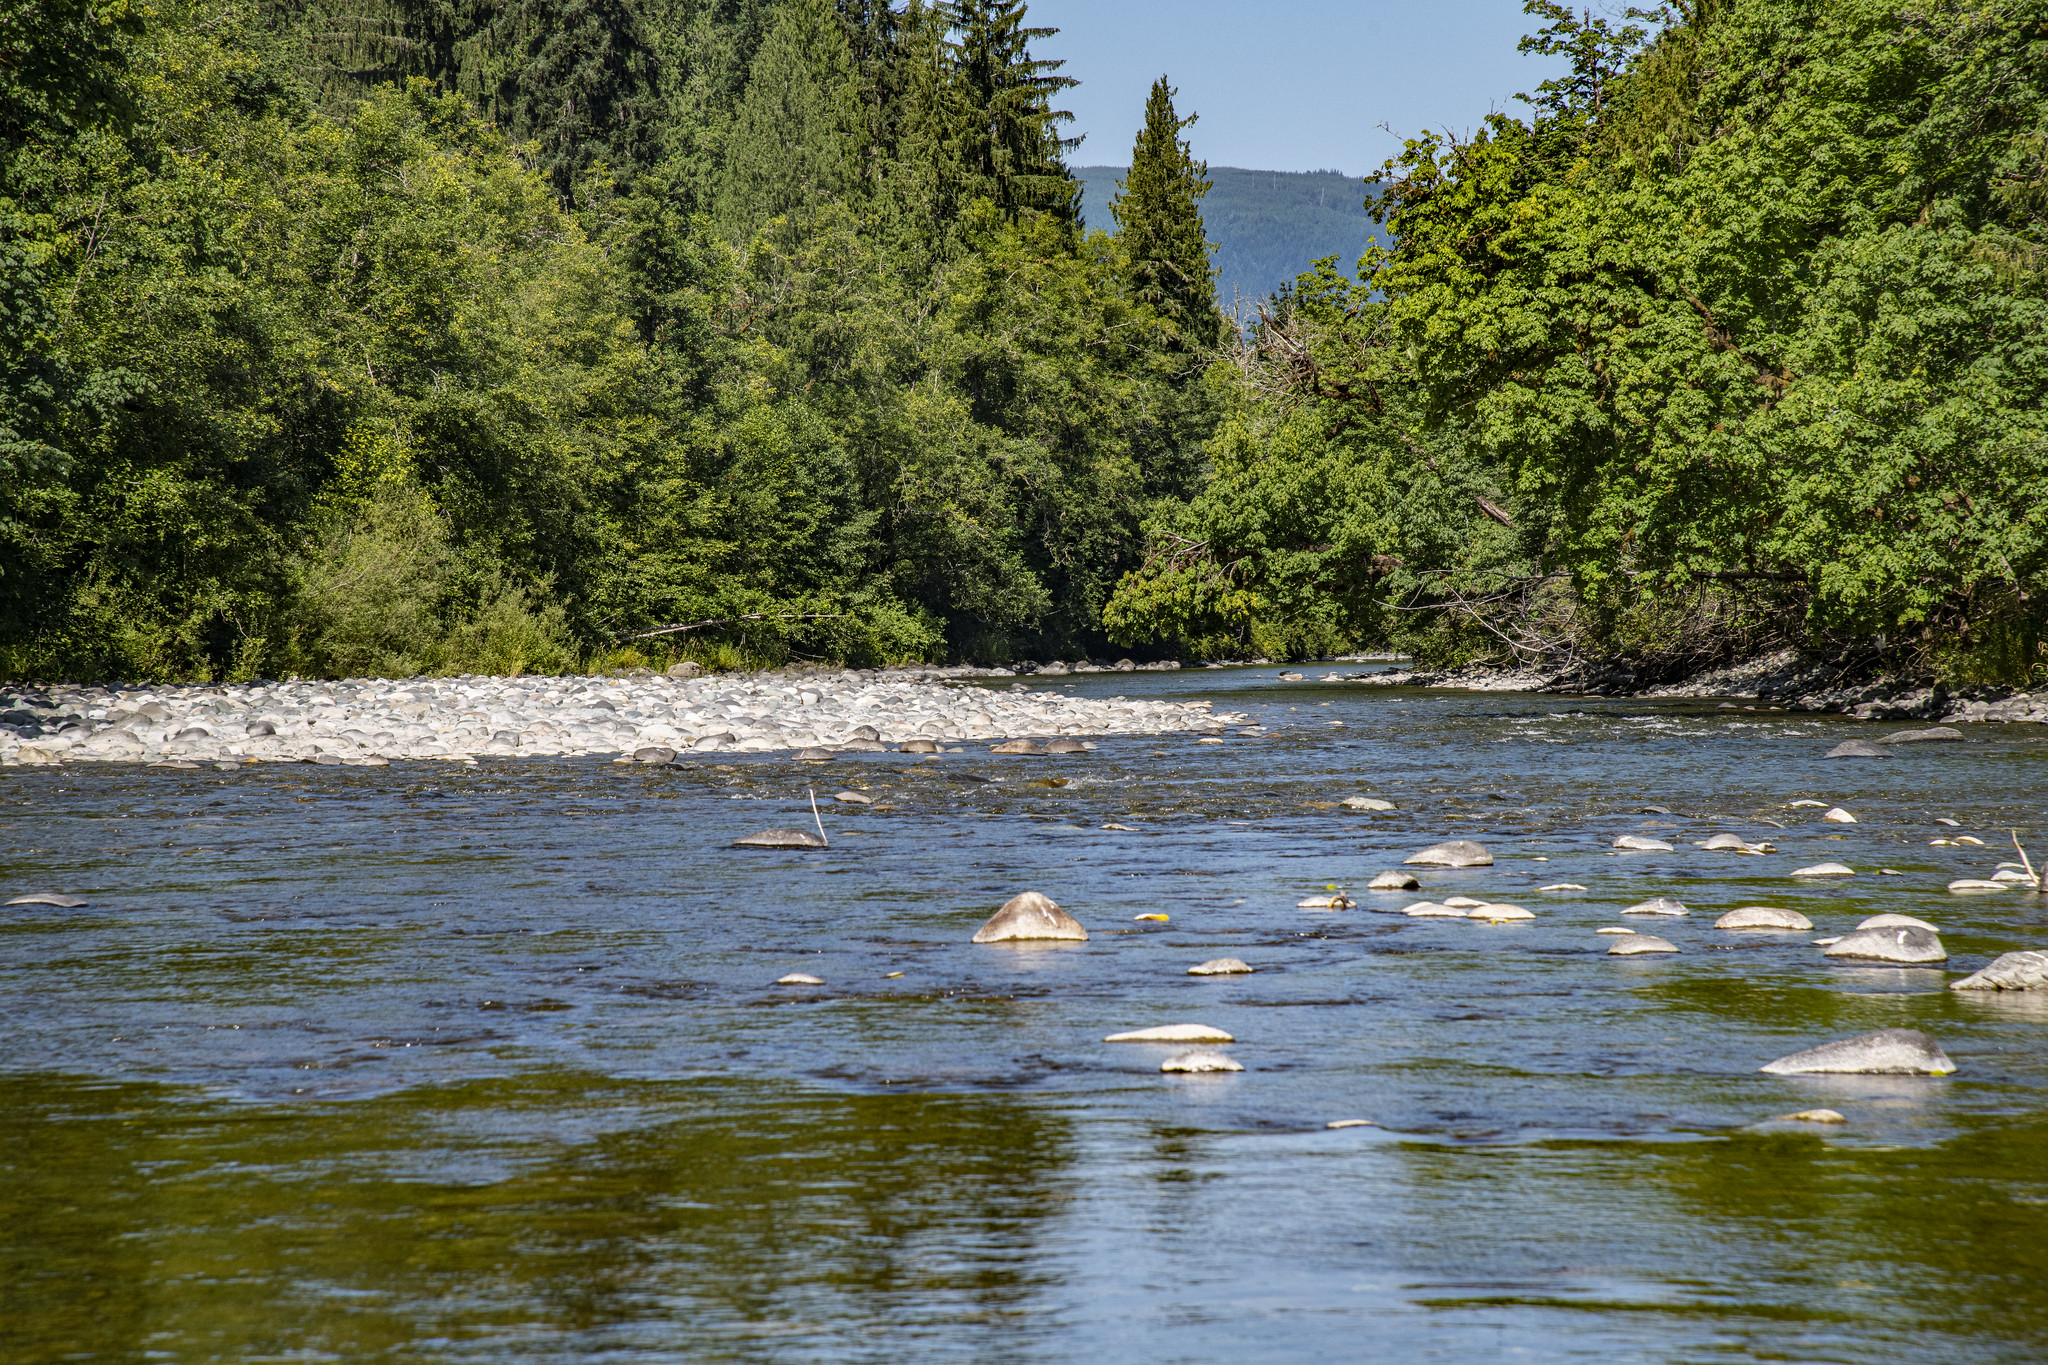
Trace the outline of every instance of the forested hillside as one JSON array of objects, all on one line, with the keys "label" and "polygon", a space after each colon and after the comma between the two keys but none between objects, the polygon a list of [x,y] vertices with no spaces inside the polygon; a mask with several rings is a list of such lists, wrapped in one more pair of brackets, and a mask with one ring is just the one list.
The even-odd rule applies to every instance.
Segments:
[{"label": "forested hillside", "polygon": [[[1348,273],[1381,232],[1365,208],[1366,188],[1360,179],[1334,171],[1282,172],[1211,166],[1206,173],[1213,186],[1200,205],[1206,234],[1215,247],[1218,297],[1227,310],[1238,303],[1249,313],[1262,299],[1291,284],[1308,263],[1332,255]],[[1088,226],[1110,226],[1109,204],[1128,171],[1119,166],[1082,166],[1073,172],[1083,185],[1083,212]]]},{"label": "forested hillside", "polygon": [[0,31],[0,676],[246,676],[539,669],[664,659],[678,644],[720,661],[1070,654],[1101,642],[1101,610],[1118,576],[1138,562],[1143,517],[1195,489],[1220,402],[1204,378],[1221,338],[1196,212],[1202,184],[1163,83],[1138,146],[1118,238],[1080,232],[1054,65],[1035,60],[1021,0],[952,0],[904,9],[856,0],[342,1],[254,9],[228,0],[12,0]]},{"label": "forested hillside", "polygon": [[1641,681],[1784,643],[1964,682],[2039,681],[2048,581],[2048,40],[2048,5],[2038,0],[1690,0],[1647,22],[1589,21],[1552,0],[1530,0],[1539,28],[1524,46],[1570,59],[1572,72],[1529,93],[1525,117],[1496,116],[1469,142],[1418,138],[1381,172],[1377,203],[1394,245],[1369,253],[1362,280],[1310,275],[1228,371],[1229,406],[1202,491],[1152,519],[1147,563],[1124,580],[1107,614],[1118,635],[1210,651],[1319,652],[1360,641],[1399,641],[1432,656],[1629,667]]}]

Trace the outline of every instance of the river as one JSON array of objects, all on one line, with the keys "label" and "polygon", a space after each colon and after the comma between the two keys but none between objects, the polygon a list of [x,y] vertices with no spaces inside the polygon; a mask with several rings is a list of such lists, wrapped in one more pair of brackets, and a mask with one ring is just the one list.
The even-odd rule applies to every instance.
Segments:
[{"label": "river", "polygon": [[[1745,1359],[1962,1362],[2048,1359],[2048,1001],[1945,989],[2004,950],[2048,947],[2048,900],[1946,893],[2040,835],[2046,731],[1985,725],[1883,762],[1822,759],[1839,739],[1896,728],[1698,703],[1436,693],[1281,680],[1265,668],[1075,677],[1066,693],[1211,700],[1272,726],[1268,735],[1109,737],[1087,755],[846,755],[825,766],[744,754],[661,768],[591,758],[185,771],[106,765],[8,769],[0,779],[0,891],[85,894],[89,908],[11,907],[0,921],[0,1292],[11,1360],[1078,1361]],[[1812,1044],[1894,1025],[1926,1029],[1957,1063],[1953,1077],[1771,1078],[1757,1067]],[[1425,894],[1513,901],[1539,917],[1505,926],[1372,913],[1420,898],[1361,889],[1416,848],[1456,836],[1486,843],[1494,868],[1422,872]],[[1949,970],[1843,966],[1809,942],[1891,909],[1941,926]],[[969,945],[996,905],[1026,888],[1047,892],[1092,931],[1085,945]],[[1178,1021],[1224,1028],[1241,1074],[1162,1076],[1163,1047],[1102,1043],[1106,1034]],[[813,786],[833,843],[824,851],[733,850],[735,836],[809,821]],[[1748,903],[1803,910],[1815,934],[1726,934],[1712,918]],[[1596,928],[1627,923],[1673,940],[1678,955],[1614,959]],[[1748,858],[1691,846],[1721,830],[1773,841],[1778,853]],[[1663,893],[1693,912],[1647,925],[1616,912]],[[1249,976],[1188,977],[1189,965],[1227,955],[1255,966]],[[1785,874],[1826,859],[1860,874],[1816,885]],[[1616,854],[1620,833],[1665,837],[1676,853]],[[1839,1127],[1769,1121],[1820,1105],[1845,1114]],[[1297,909],[1334,883],[1362,908]],[[1828,824],[1798,799],[1843,805],[1860,823]],[[1393,800],[1390,813],[1332,805],[1351,794]],[[883,809],[830,801],[859,788]]]}]

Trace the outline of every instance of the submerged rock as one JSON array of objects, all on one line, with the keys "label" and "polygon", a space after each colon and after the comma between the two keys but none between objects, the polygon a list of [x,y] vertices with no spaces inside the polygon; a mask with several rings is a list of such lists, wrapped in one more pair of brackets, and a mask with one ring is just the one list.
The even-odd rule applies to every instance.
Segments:
[{"label": "submerged rock", "polygon": [[1948,958],[1938,935],[1926,929],[1907,927],[1864,929],[1852,932],[1824,949],[1825,956],[1908,965],[1939,963]]},{"label": "submerged rock", "polygon": [[1231,1035],[1220,1029],[1200,1024],[1185,1023],[1159,1026],[1109,1035],[1102,1041],[1113,1043],[1148,1043],[1171,1042],[1202,1043],[1228,1043],[1236,1041]]},{"label": "submerged rock", "polygon": [[1340,894],[1335,895],[1307,898],[1297,903],[1297,908],[1318,909],[1346,909],[1355,907],[1356,903]]},{"label": "submerged rock", "polygon": [[1624,909],[1620,913],[1627,915],[1635,915],[1681,917],[1690,914],[1688,908],[1676,899],[1669,897],[1657,897]]},{"label": "submerged rock", "polygon": [[1703,841],[1699,841],[1693,846],[1711,851],[1730,850],[1748,848],[1750,844],[1739,836],[1729,833],[1718,833]]},{"label": "submerged rock", "polygon": [[1855,926],[1856,930],[1892,928],[1919,928],[1935,933],[1940,932],[1937,926],[1916,917],[1887,912],[1868,917]]},{"label": "submerged rock", "polygon": [[793,755],[797,761],[820,762],[832,761],[833,756],[832,752],[821,747],[811,746],[799,750]]},{"label": "submerged rock", "polygon": [[872,804],[872,798],[864,794],[849,790],[835,793],[834,800],[844,803],[863,805]]},{"label": "submerged rock", "polygon": [[1644,954],[1677,953],[1679,949],[1667,940],[1653,935],[1632,934],[1622,937],[1617,937],[1607,951],[1609,955],[1637,955]]},{"label": "submerged rock", "polygon": [[1824,1124],[1842,1124],[1847,1122],[1846,1117],[1837,1111],[1826,1108],[1817,1108],[1779,1116],[1773,1122],[1800,1122]]},{"label": "submerged rock", "polygon": [[1032,739],[1016,739],[992,746],[990,752],[999,754],[1040,755],[1047,753],[1046,749]]},{"label": "submerged rock", "polygon": [[43,905],[66,909],[87,907],[88,901],[82,898],[56,893],[39,892],[26,894],[12,898],[5,903],[9,906]]},{"label": "submerged rock", "polygon": [[1743,931],[1811,931],[1812,922],[1804,915],[1794,911],[1772,907],[1752,906],[1731,910],[1716,920],[1713,927],[1720,930]]},{"label": "submerged rock", "polygon": [[1439,903],[1424,901],[1405,907],[1400,913],[1412,917],[1447,917],[1464,918],[1466,914],[1465,909]]},{"label": "submerged rock", "polygon": [[1760,1068],[1761,1073],[1777,1075],[1823,1074],[1919,1074],[1940,1076],[1952,1073],[1957,1069],[1935,1041],[1919,1030],[1894,1028],[1829,1043],[1783,1057]]},{"label": "submerged rock", "polygon": [[1469,840],[1452,840],[1425,848],[1405,859],[1404,864],[1461,868],[1494,865],[1491,853],[1477,842]]},{"label": "submerged rock", "polygon": [[1834,807],[1823,812],[1821,819],[1833,823],[1858,823],[1857,818],[1851,813],[1840,807]]},{"label": "submerged rock", "polygon": [[1854,869],[1837,862],[1826,862],[1795,870],[1788,875],[1795,877],[1812,877],[1851,876],[1856,875]]},{"label": "submerged rock", "polygon": [[1385,811],[1397,809],[1393,803],[1377,798],[1362,796],[1352,796],[1343,800],[1340,805],[1352,809],[1378,811]]},{"label": "submerged rock", "polygon": [[775,828],[758,832],[733,841],[731,847],[768,848],[823,848],[828,846],[826,840],[815,831],[783,828]]},{"label": "submerged rock", "polygon": [[1467,918],[1496,923],[1523,920],[1532,920],[1537,917],[1526,908],[1504,903],[1486,903],[1467,911]]},{"label": "submerged rock", "polygon": [[942,752],[942,748],[934,741],[927,739],[912,739],[905,742],[899,746],[899,752],[925,754]]},{"label": "submerged rock", "polygon": [[1044,747],[1045,754],[1068,754],[1085,752],[1087,747],[1082,741],[1068,736],[1060,736],[1047,741]]},{"label": "submerged rock", "polygon": [[1206,961],[1188,969],[1188,975],[1222,975],[1251,973],[1254,969],[1239,959],[1233,958],[1219,958]]},{"label": "submerged rock", "polygon": [[675,760],[676,750],[667,746],[645,746],[634,751],[631,756],[634,762],[649,764],[665,764]]},{"label": "submerged rock", "polygon": [[1161,1063],[1161,1072],[1179,1073],[1240,1072],[1245,1068],[1234,1060],[1224,1054],[1209,1049],[1195,1049],[1177,1055]]},{"label": "submerged rock", "polygon": [[2048,990],[2048,952],[2032,951],[2007,952],[1980,970],[1950,985],[1950,989],[1958,991]]},{"label": "submerged rock", "polygon": [[1027,891],[1009,900],[974,934],[972,942],[982,944],[1009,941],[1057,940],[1066,941],[1085,941],[1089,938],[1085,928],[1047,897],[1034,891]]},{"label": "submerged rock", "polygon": [[1946,888],[1949,892],[1957,894],[1981,894],[1999,892],[2009,889],[2011,884],[1994,880],[1978,879],[1958,879],[1948,883]]},{"label": "submerged rock", "polygon": [[1944,726],[1900,731],[1881,737],[1877,743],[1892,745],[1931,742],[1960,742],[1964,737],[1961,731],[1951,727]]},{"label": "submerged rock", "polygon": [[807,973],[791,973],[778,978],[774,984],[781,985],[821,985],[825,984],[822,978]]},{"label": "submerged rock", "polygon": [[1631,851],[1675,851],[1673,845],[1664,841],[1639,835],[1624,835],[1615,839],[1612,844],[1614,848]]},{"label": "submerged rock", "polygon": [[1852,739],[1838,744],[1824,756],[1828,758],[1892,758],[1897,757],[1892,749],[1880,744],[1861,739]]},{"label": "submerged rock", "polygon": [[1414,875],[1398,871],[1389,870],[1377,874],[1368,884],[1368,890],[1379,891],[1389,891],[1410,890],[1419,888],[1420,882]]}]

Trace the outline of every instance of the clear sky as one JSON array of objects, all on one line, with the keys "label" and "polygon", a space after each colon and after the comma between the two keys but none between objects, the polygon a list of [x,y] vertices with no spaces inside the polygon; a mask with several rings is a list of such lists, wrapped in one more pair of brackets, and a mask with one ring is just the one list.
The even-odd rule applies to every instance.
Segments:
[{"label": "clear sky", "polygon": [[1150,84],[1162,73],[1178,88],[1177,109],[1201,114],[1189,135],[1196,155],[1214,164],[1273,170],[1337,169],[1357,176],[1377,167],[1407,136],[1426,129],[1470,130],[1491,110],[1522,111],[1513,96],[1543,80],[1555,62],[1518,55],[1515,44],[1536,25],[1516,0],[1054,0],[1028,0],[1029,23],[1060,28],[1060,34],[1033,47],[1036,56],[1067,61],[1062,72],[1083,82],[1062,100],[1086,140],[1070,160],[1075,165],[1126,165]]}]

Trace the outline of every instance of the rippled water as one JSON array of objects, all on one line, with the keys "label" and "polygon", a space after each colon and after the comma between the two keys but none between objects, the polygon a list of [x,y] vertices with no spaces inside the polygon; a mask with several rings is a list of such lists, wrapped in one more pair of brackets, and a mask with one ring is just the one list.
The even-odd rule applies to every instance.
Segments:
[{"label": "rippled water", "polygon": [[[822,766],[746,756],[659,770],[592,759],[190,772],[114,767],[8,770],[0,779],[0,889],[87,893],[88,910],[9,909],[0,923],[0,1294],[10,1359],[1049,1360],[1150,1359],[2039,1361],[2048,1349],[2048,1002],[1946,991],[1956,973],[1831,964],[1803,935],[1721,935],[1711,918],[1742,903],[1798,907],[1830,934],[1882,909],[1933,919],[1961,971],[2009,949],[2048,947],[2048,901],[1945,893],[1951,877],[1986,874],[2040,827],[2045,734],[1992,726],[1882,762],[1821,761],[1834,741],[1879,727],[1709,705],[1364,691],[1237,670],[1077,679],[1073,692],[1211,698],[1277,727],[1265,738],[1113,738],[1075,757],[856,755]],[[1416,897],[1357,892],[1361,910],[1297,910],[1331,883],[1354,888],[1428,841],[1482,838],[1497,867],[1423,874],[1426,894],[1513,900],[1541,918],[1503,927],[1370,913]],[[1771,1078],[1756,1067],[1799,1047],[1888,1025],[1926,1028],[1960,1066],[1953,1078]],[[967,937],[997,903],[1027,887],[1047,891],[1091,928],[1086,945],[972,947]],[[1228,1029],[1241,1075],[1162,1076],[1166,1048],[1101,1043],[1107,1032],[1189,1020]],[[859,788],[890,809],[825,805],[832,848],[810,853],[729,850],[736,835],[811,820],[805,789]],[[1677,895],[1694,914],[1645,926],[1680,945],[1678,957],[1613,960],[1595,929],[1651,894]],[[1749,859],[1689,846],[1721,829],[1773,840],[1780,853]],[[1801,886],[1785,873],[1827,859],[1857,867],[1853,881]],[[1663,835],[1679,853],[1614,855],[1609,842],[1624,831]],[[1216,955],[1246,958],[1256,975],[1192,979],[1184,969]],[[1851,1119],[1824,1131],[1765,1121],[1819,1104]],[[1844,804],[1862,823],[1826,825],[1799,798]],[[1364,792],[1402,807],[1373,815],[1328,804]],[[824,988],[770,985],[791,970],[823,976]],[[1987,848],[1928,846],[1949,832],[1983,837]]]}]

